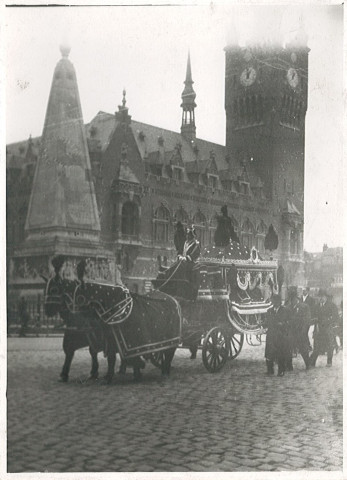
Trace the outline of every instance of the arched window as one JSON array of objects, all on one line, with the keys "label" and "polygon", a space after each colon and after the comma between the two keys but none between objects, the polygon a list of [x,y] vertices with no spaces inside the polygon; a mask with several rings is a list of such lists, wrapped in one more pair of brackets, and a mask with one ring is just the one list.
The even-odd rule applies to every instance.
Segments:
[{"label": "arched window", "polygon": [[207,224],[206,217],[201,213],[203,212],[199,211],[194,215],[193,222],[197,236],[198,240],[203,247],[206,243],[207,237],[207,233],[206,228]]},{"label": "arched window", "polygon": [[242,244],[246,246],[250,249],[252,248],[254,240],[254,228],[252,224],[248,218],[246,218],[242,225],[242,234],[241,239]]},{"label": "arched window", "polygon": [[236,233],[237,233],[239,229],[239,225],[238,222],[235,217],[231,214],[229,215],[233,226]]},{"label": "arched window", "polygon": [[137,204],[130,201],[124,203],[122,210],[122,219],[121,230],[123,235],[137,236],[139,232],[138,224],[139,226],[139,210]]},{"label": "arched window", "polygon": [[214,244],[214,239],[215,233],[217,226],[217,219],[216,215],[213,215],[209,223],[209,242],[210,244]]},{"label": "arched window", "polygon": [[169,226],[170,214],[168,209],[162,205],[156,210],[154,217],[154,240],[157,242],[168,242],[169,234]]},{"label": "arched window", "polygon": [[258,251],[262,253],[265,252],[265,245],[264,247],[265,238],[267,230],[267,227],[263,221],[262,219],[261,222],[257,225],[256,234],[256,247]]},{"label": "arched window", "polygon": [[185,228],[188,225],[189,221],[189,217],[187,213],[183,208],[184,207],[180,207],[178,211],[175,214],[175,220],[176,222],[180,221]]},{"label": "arched window", "polygon": [[297,230],[293,229],[291,230],[290,239],[290,253],[293,254],[298,254],[299,252],[299,234]]}]

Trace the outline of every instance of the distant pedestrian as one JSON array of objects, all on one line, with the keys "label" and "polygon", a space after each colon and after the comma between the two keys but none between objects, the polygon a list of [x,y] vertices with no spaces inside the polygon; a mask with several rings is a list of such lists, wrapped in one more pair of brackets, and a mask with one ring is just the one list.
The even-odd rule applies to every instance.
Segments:
[{"label": "distant pedestrian", "polygon": [[289,310],[284,306],[281,305],[281,299],[280,295],[274,295],[272,298],[273,307],[269,312],[266,323],[267,329],[265,355],[268,375],[274,375],[274,363],[277,362],[278,366],[278,372],[277,376],[282,377],[285,371],[285,363],[290,353],[290,343],[288,333],[290,318]]},{"label": "distant pedestrian", "polygon": [[286,363],[286,369],[293,372],[292,355],[295,352],[299,352],[303,359],[307,370],[310,366],[309,359],[309,346],[308,331],[310,326],[311,316],[309,306],[299,300],[295,292],[290,295],[288,307],[290,312],[290,335],[292,351]]},{"label": "distant pedestrian", "polygon": [[317,317],[315,320],[315,326],[313,335],[314,343],[314,347],[313,352],[310,358],[310,364],[315,367],[318,356],[327,353],[327,367],[331,367],[332,363],[333,353],[335,345],[334,338],[334,326],[339,323],[337,306],[332,301],[328,299],[328,293],[322,289],[317,293],[320,300],[317,309]]},{"label": "distant pedestrian", "polygon": [[[302,302],[307,305],[310,309],[310,311],[311,319],[315,318],[316,310],[316,302],[314,298],[310,295],[310,289],[309,287],[305,287],[303,291]],[[308,336],[310,325],[308,326],[307,335],[309,347],[309,350],[312,351],[312,347]]]},{"label": "distant pedestrian", "polygon": [[343,348],[343,301],[341,301],[340,307],[340,311],[338,315],[339,316],[339,320],[338,323],[335,328],[335,334],[339,339],[339,343],[338,350],[342,350]]},{"label": "distant pedestrian", "polygon": [[29,315],[27,311],[27,303],[24,297],[21,297],[18,306],[18,312],[21,325],[21,326],[19,334],[20,337],[25,337],[26,335],[27,328],[29,321]]}]

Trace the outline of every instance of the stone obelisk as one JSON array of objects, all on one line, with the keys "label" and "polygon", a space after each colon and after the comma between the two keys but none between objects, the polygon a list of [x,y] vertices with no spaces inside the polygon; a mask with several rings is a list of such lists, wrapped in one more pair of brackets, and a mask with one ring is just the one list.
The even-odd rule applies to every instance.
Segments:
[{"label": "stone obelisk", "polygon": [[37,162],[25,227],[26,237],[24,243],[15,253],[9,281],[10,285],[17,282],[15,272],[19,269],[27,271],[27,275],[20,274],[22,287],[33,288],[35,283],[40,284],[40,274],[47,275],[50,270],[50,259],[57,254],[66,255],[66,261],[61,275],[67,278],[75,277],[77,263],[82,258],[87,259],[87,275],[90,279],[109,282],[116,282],[113,254],[103,248],[100,242],[100,224],[96,196],[93,183],[87,142],[75,70],[69,58],[70,48],[66,46],[60,46],[62,57],[56,66],[53,77],[41,140],[40,151]]}]

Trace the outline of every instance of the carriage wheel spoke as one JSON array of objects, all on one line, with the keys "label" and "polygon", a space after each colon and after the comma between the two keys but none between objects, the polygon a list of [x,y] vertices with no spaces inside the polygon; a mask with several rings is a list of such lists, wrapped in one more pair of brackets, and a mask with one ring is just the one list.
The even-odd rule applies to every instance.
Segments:
[{"label": "carriage wheel spoke", "polygon": [[202,354],[203,362],[206,368],[210,372],[217,372],[223,367],[227,360],[229,351],[228,346],[229,341],[225,333],[220,327],[215,327],[209,331],[204,340],[203,345]]}]

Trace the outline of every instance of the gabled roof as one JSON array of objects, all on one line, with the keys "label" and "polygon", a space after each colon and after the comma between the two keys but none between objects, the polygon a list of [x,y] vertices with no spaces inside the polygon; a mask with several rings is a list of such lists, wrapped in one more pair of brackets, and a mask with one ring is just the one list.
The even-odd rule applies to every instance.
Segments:
[{"label": "gabled roof", "polygon": [[[22,168],[26,163],[31,163],[32,159],[27,157],[27,153],[29,145],[29,139],[22,141],[13,143],[6,145],[6,154],[7,168]],[[40,143],[41,137],[36,137],[31,139],[31,147],[33,156],[37,157],[39,153]]]},{"label": "gabled roof", "polygon": [[197,160],[189,162],[187,162],[185,166],[186,168],[187,173],[196,173],[200,174],[217,173],[215,160],[211,158],[204,160]]},{"label": "gabled roof", "polygon": [[[148,161],[153,164],[174,165],[180,165],[185,166],[187,173],[207,173],[211,165],[211,160],[215,161],[219,176],[223,180],[235,180],[239,177],[244,181],[248,181],[252,185],[261,187],[262,183],[259,178],[252,170],[251,165],[247,169],[248,180],[244,175],[244,166],[230,166],[226,160],[226,151],[225,146],[198,138],[193,142],[189,142],[180,133],[133,120],[131,120],[130,126],[139,151],[143,161]],[[97,115],[85,126],[89,148],[93,150],[97,149],[106,150],[119,123],[115,115],[100,110]],[[25,161],[24,157],[28,144],[28,140],[8,145],[8,162],[20,168]],[[20,158],[11,160],[11,152],[19,154],[19,149],[21,145],[25,147],[22,161]],[[40,137],[35,137],[33,141],[33,152],[38,154]]]},{"label": "gabled roof", "polygon": [[[185,139],[179,132],[175,132],[132,120],[130,126],[132,128],[137,145],[143,159],[151,152],[158,150],[159,142],[162,138],[164,151],[167,152],[174,151],[180,144],[180,151],[182,158],[185,163],[210,158],[210,152],[213,150],[215,154],[215,159],[218,170],[227,168],[227,163],[225,159],[225,147],[205,140],[197,139],[192,143]],[[195,151],[197,148],[197,154]]]},{"label": "gabled roof", "polygon": [[[97,115],[94,117],[90,123],[85,125],[86,129],[86,133],[88,138],[92,138],[98,141],[102,151],[103,151],[107,148],[112,137],[114,131],[117,125],[117,121],[115,115],[111,114],[101,111],[99,111]],[[93,138],[91,134],[94,129],[94,133]]]}]

